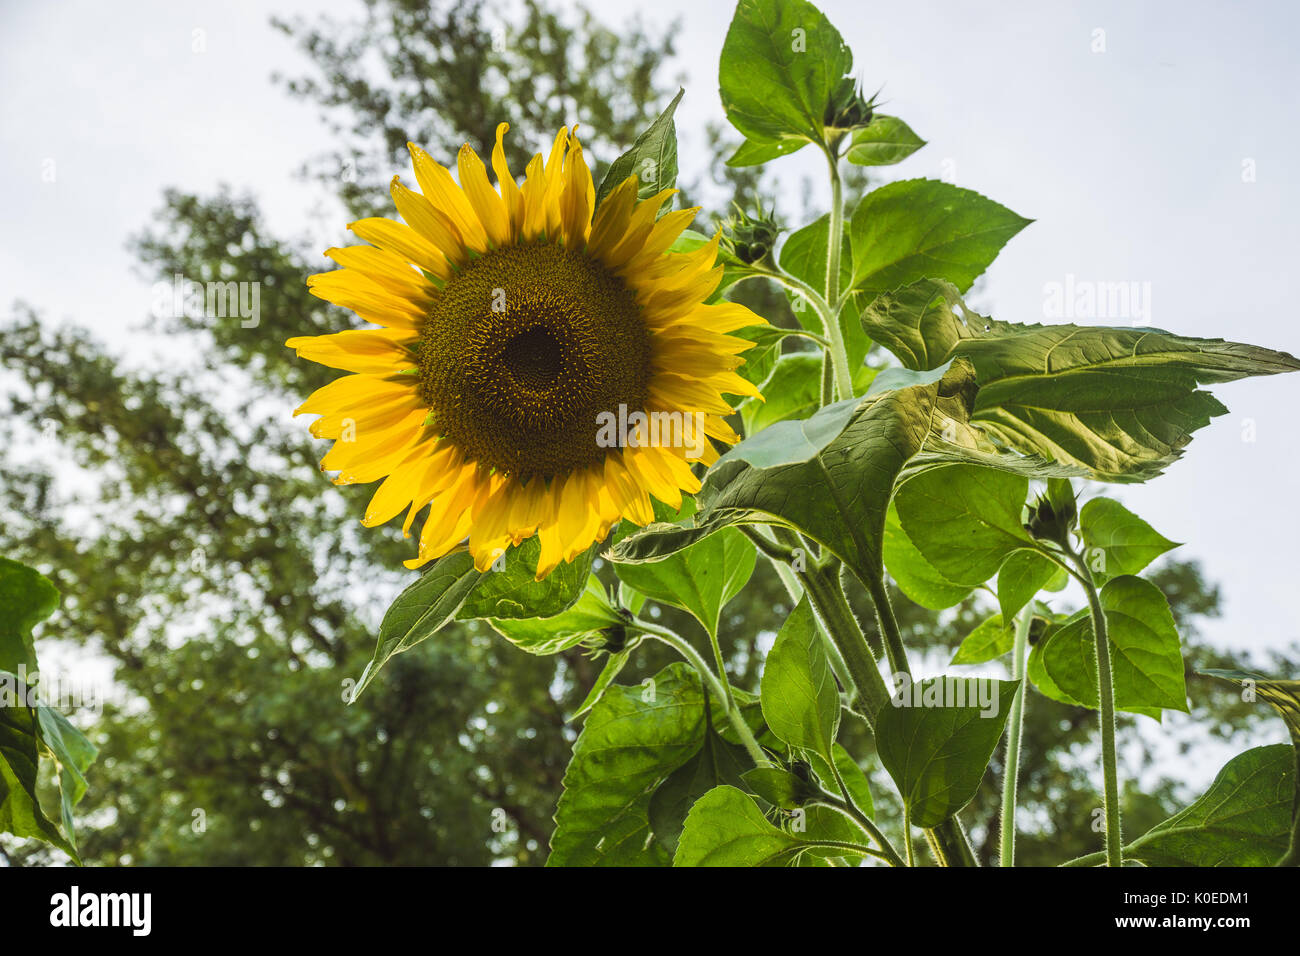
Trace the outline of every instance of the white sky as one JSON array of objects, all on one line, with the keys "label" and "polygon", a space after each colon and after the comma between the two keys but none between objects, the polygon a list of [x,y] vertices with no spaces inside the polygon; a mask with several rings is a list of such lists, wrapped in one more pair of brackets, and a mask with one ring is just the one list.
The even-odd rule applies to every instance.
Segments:
[{"label": "white sky", "polygon": [[[930,144],[889,175],[946,177],[1038,220],[1009,244],[991,270],[977,305],[1010,322],[1043,322],[1044,285],[1066,279],[1150,283],[1153,325],[1183,334],[1224,337],[1300,353],[1300,331],[1291,316],[1289,280],[1300,245],[1300,129],[1295,120],[1300,68],[1291,48],[1300,17],[1287,3],[873,3],[824,0],[822,7],[851,45],[868,90],[884,85],[886,111],[903,117]],[[355,16],[357,2],[242,2],[28,3],[0,0],[0,182],[4,182],[5,228],[0,233],[0,304],[26,299],[50,319],[84,323],[122,351],[149,310],[151,277],[140,276],[123,241],[146,225],[166,185],[207,194],[223,181],[255,193],[277,235],[312,235],[321,248],[340,241],[344,222],[293,170],[331,144],[312,107],[289,99],[268,80],[273,69],[295,74],[306,66],[289,41],[268,27],[271,13]],[[1295,597],[1300,508],[1292,495],[1300,465],[1295,407],[1300,398],[1300,375],[1217,387],[1231,413],[1197,435],[1185,459],[1147,487],[1121,489],[1118,496],[1203,563],[1209,578],[1224,585],[1227,614],[1208,631],[1224,645],[1280,646],[1300,637]],[[720,117],[715,64],[733,4],[716,0],[659,0],[654,5],[600,1],[593,6],[613,25],[638,13],[652,25],[684,18],[677,45],[690,79],[679,116],[684,167],[690,165],[691,130]],[[786,208],[796,205],[798,177],[817,168],[796,156],[772,167],[790,186]],[[205,30],[206,53],[193,52],[194,30]],[[1245,160],[1254,161],[1256,182],[1242,182]],[[1092,52],[1098,28],[1104,31],[1105,52]],[[1246,421],[1254,422],[1255,442],[1241,440]]]}]

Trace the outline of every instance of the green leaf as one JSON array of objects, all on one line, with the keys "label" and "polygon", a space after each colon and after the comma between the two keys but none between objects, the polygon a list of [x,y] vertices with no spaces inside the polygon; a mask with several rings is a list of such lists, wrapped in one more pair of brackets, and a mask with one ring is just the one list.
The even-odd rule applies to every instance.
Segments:
[{"label": "green leaf", "polygon": [[490,625],[519,648],[533,654],[546,655],[558,653],[591,638],[606,628],[620,626],[625,622],[610,603],[603,586],[595,575],[591,575],[582,596],[568,609],[554,616],[542,618],[487,619]]},{"label": "green leaf", "polygon": [[690,810],[673,862],[673,866],[720,866],[741,867],[786,866],[815,843],[779,829],[768,822],[762,811],[750,796],[735,787],[721,786],[704,795]]},{"label": "green leaf", "polygon": [[743,784],[759,797],[769,803],[786,810],[793,810],[799,807],[811,796],[815,793],[815,788],[790,771],[776,766],[753,767],[741,775]]},{"label": "green leaf", "polygon": [[841,708],[838,688],[825,653],[816,619],[805,594],[786,619],[766,660],[761,681],[761,700],[763,714],[769,728],[788,745],[814,751],[829,758],[838,728]]},{"label": "green leaf", "polygon": [[592,547],[571,562],[562,562],[541,581],[535,580],[540,551],[540,537],[534,535],[515,547],[507,549],[493,567],[483,574],[456,614],[457,621],[484,618],[511,619],[545,618],[555,616],[574,604],[583,593],[590,571],[596,548]]},{"label": "green leaf", "polygon": [[39,728],[36,710],[24,704],[28,697],[28,685],[9,672],[0,672],[0,832],[7,832],[21,838],[35,838],[43,840],[63,850],[79,863],[75,845],[60,830],[44,813],[37,794],[38,765],[40,750]]},{"label": "green leaf", "polygon": [[1069,581],[1066,572],[1052,561],[1033,550],[1023,549],[1009,555],[998,570],[997,593],[1002,620],[1011,622],[1022,608],[1042,590],[1058,590]]},{"label": "green leaf", "polygon": [[939,181],[916,179],[887,184],[867,194],[855,208],[849,229],[853,254],[853,288],[870,297],[931,276],[946,279],[964,292],[994,259],[1004,244],[1031,222],[973,191]]},{"label": "green leaf", "polygon": [[1149,866],[1232,867],[1273,865],[1287,850],[1292,824],[1292,802],[1296,787],[1294,749],[1285,744],[1254,748],[1232,758],[1221,770],[1205,794],[1189,807],[1153,828],[1123,849],[1125,858],[1139,860]]},{"label": "green leaf", "polygon": [[[745,362],[735,371],[748,381],[761,386],[771,375],[777,362],[781,356],[784,339],[806,335],[802,330],[781,328],[770,325],[757,325],[748,327],[729,334],[754,342],[753,347],[740,354]],[[764,403],[749,399],[759,405]]]},{"label": "green leaf", "polygon": [[927,279],[877,298],[861,315],[867,334],[893,352],[910,369],[933,368],[960,356],[973,362],[979,389],[970,421],[996,442],[1024,452],[1076,465],[1100,481],[1141,481],[1153,476],[1179,457],[1194,431],[1227,410],[1212,396],[1196,386],[1297,370],[1300,361],[1285,353],[1221,340],[1184,337],[1154,329],[1023,325],[995,321],[966,309],[952,283]]},{"label": "green leaf", "polygon": [[0,558],[0,671],[23,672],[29,680],[33,678],[38,670],[33,641],[33,630],[39,623],[52,615],[58,608],[60,595],[54,584],[34,569],[8,558]]},{"label": "green leaf", "polygon": [[993,660],[1013,649],[1015,637],[1014,623],[1008,627],[1002,614],[994,614],[983,621],[972,630],[962,642],[950,663],[954,665],[973,665]]},{"label": "green leaf", "polygon": [[[1140,577],[1123,576],[1114,578],[1101,588],[1100,597],[1109,635],[1115,703],[1116,709],[1151,715],[1152,710],[1169,709],[1187,712],[1184,670],[1179,637],[1168,602],[1158,587]],[[1061,695],[1055,699],[1094,709],[1098,709],[1095,643],[1090,615],[1084,610],[1073,616],[1061,628],[1035,646],[1033,654],[1041,656],[1041,666]],[[1056,696],[1041,685],[1040,689],[1048,696]]]},{"label": "green leaf", "polygon": [[717,634],[722,609],[747,583],[754,570],[757,554],[755,546],[738,530],[729,529],[654,563],[636,564],[614,564],[615,573],[632,587],[654,599],[690,611],[712,636]]},{"label": "green leaf", "polygon": [[673,663],[643,687],[612,686],[588,715],[563,780],[564,790],[558,803],[548,865],[666,865],[669,855],[653,837],[649,816],[650,800],[660,783],[699,752],[705,729],[704,696],[697,676],[684,663]]},{"label": "green leaf", "polygon": [[886,567],[899,588],[910,600],[927,608],[938,610],[954,606],[966,598],[972,590],[972,586],[957,584],[947,579],[929,563],[908,537],[901,525],[895,504],[891,503],[886,520],[883,556]]},{"label": "green leaf", "polygon": [[815,6],[805,0],[740,0],[722,47],[719,66],[719,81],[722,104],[729,121],[757,147],[789,140],[820,142],[824,137],[826,109],[841,79],[852,71],[852,55],[838,32]]},{"label": "green leaf", "polygon": [[684,93],[681,88],[668,106],[638,138],[630,149],[611,163],[595,195],[596,209],[612,191],[630,176],[638,176],[638,198],[645,199],[675,185],[678,171],[677,141],[673,114]]},{"label": "green leaf", "polygon": [[631,654],[631,647],[608,655],[606,662],[587,696],[566,722],[574,721],[588,712],[602,699],[607,689],[611,686],[630,658]]},{"label": "green leaf", "polygon": [[697,754],[667,777],[655,791],[648,808],[648,817],[656,839],[671,853],[676,850],[685,821],[693,804],[706,793],[720,785],[740,786],[743,772],[751,761],[743,747],[725,742],[709,724],[706,728],[701,746]]},{"label": "green leaf", "polygon": [[979,678],[935,678],[907,686],[891,699],[892,706],[882,708],[876,721],[877,748],[882,764],[894,780],[910,813],[913,826],[935,828],[972,800],[1002,733],[1018,681],[1001,681]]},{"label": "green leaf", "polygon": [[909,480],[898,491],[895,502],[903,531],[933,568],[950,581],[971,586],[982,584],[994,575],[1008,556],[1033,542],[1022,525],[1022,513],[1029,486],[1024,477],[988,468],[959,465],[939,468]]},{"label": "green leaf", "polygon": [[862,166],[877,166],[897,164],[925,145],[925,141],[915,134],[901,119],[876,113],[868,125],[853,132],[845,158],[850,162]]},{"label": "green leaf", "polygon": [[764,388],[765,403],[749,398],[739,407],[745,435],[751,437],[768,427],[781,421],[806,418],[814,414],[820,406],[820,391],[822,354],[809,352],[796,352],[780,356]]},{"label": "green leaf", "polygon": [[[837,743],[833,746],[832,754],[835,767],[858,808],[868,817],[874,817],[874,805],[868,777],[856,761],[841,744]],[[825,789],[836,794],[840,792],[835,776],[825,758],[814,752],[809,752],[809,757]]]},{"label": "green leaf", "polygon": [[85,774],[98,755],[98,750],[63,714],[45,705],[36,706],[38,733],[40,740],[55,758],[59,783],[62,826],[70,841],[75,843],[74,808],[88,790]]},{"label": "green leaf", "polygon": [[1087,551],[1085,556],[1095,579],[1104,580],[1117,575],[1138,574],[1156,558],[1179,545],[1163,537],[1142,519],[1111,498],[1093,498],[1086,503],[1080,513],[1080,529]]},{"label": "green leaf", "polygon": [[413,583],[402,592],[388,609],[381,622],[376,650],[358,681],[351,698],[354,702],[391,657],[407,650],[430,637],[452,620],[481,577],[468,553],[458,552],[439,559]]},{"label": "green leaf", "polygon": [[733,167],[743,167],[764,164],[772,160],[795,152],[807,145],[808,140],[788,139],[770,143],[743,142],[733,155],[726,161],[726,165]]}]

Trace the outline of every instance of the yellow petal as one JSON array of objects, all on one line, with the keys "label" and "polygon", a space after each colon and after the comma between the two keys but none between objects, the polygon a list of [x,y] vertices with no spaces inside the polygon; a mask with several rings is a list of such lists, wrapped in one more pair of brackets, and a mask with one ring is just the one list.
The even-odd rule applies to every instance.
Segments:
[{"label": "yellow petal", "polygon": [[424,150],[412,143],[408,143],[417,182],[426,199],[436,208],[447,216],[455,226],[467,247],[479,253],[485,252],[487,248],[486,234],[468,199],[446,168],[432,159]]},{"label": "yellow petal", "polygon": [[491,243],[498,248],[510,242],[510,228],[505,206],[501,198],[490,185],[484,164],[469,145],[465,143],[459,151],[457,163],[461,184],[467,198]]},{"label": "yellow petal", "polygon": [[509,129],[509,125],[503,122],[498,124],[496,132],[496,142],[492,156],[492,164],[509,222],[509,242],[515,241],[519,235],[523,224],[524,214],[524,201],[522,193],[509,170],[504,151],[503,142],[504,135]]},{"label": "yellow petal", "polygon": [[360,238],[380,248],[398,254],[425,271],[441,279],[449,278],[453,271],[443,253],[432,243],[409,226],[392,220],[379,217],[373,217],[352,222],[348,228]]},{"label": "yellow petal", "polygon": [[627,178],[609,193],[594,214],[588,245],[589,254],[603,261],[626,231],[637,194],[637,179],[634,175]]},{"label": "yellow petal", "polygon": [[400,215],[414,230],[438,249],[451,264],[462,268],[468,261],[465,241],[461,232],[448,216],[425,197],[409,189],[400,181],[400,177],[394,176],[390,185],[390,192]]},{"label": "yellow petal", "polygon": [[415,358],[408,348],[417,338],[416,333],[406,330],[354,330],[319,336],[305,336],[292,338],[286,342],[287,346],[296,350],[298,356],[329,367],[355,372],[387,374],[414,367]]},{"label": "yellow petal", "polygon": [[390,288],[400,298],[429,305],[437,298],[438,290],[425,274],[412,266],[404,257],[375,246],[365,245],[327,249],[325,255],[339,264],[364,276],[382,288]]},{"label": "yellow petal", "polygon": [[562,234],[566,245],[570,248],[582,248],[585,244],[589,233],[594,195],[591,173],[585,162],[582,148],[575,135],[572,140],[572,146],[566,161],[564,190],[561,199]]}]

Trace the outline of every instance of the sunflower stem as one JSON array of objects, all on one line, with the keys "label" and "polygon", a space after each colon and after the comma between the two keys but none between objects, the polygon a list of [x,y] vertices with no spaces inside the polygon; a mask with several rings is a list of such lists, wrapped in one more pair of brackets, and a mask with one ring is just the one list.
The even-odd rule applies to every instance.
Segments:
[{"label": "sunflower stem", "polygon": [[1113,679],[1106,616],[1100,602],[1099,592],[1087,563],[1080,555],[1070,552],[1077,573],[1076,577],[1082,582],[1088,599],[1093,628],[1098,678],[1098,693],[1104,781],[1105,847],[1108,866],[1122,866],[1122,824],[1119,800]]},{"label": "sunflower stem", "polygon": [[826,350],[830,357],[837,393],[840,398],[847,398],[853,395],[852,379],[847,356],[847,352],[837,313],[820,293],[807,283],[779,269],[756,268],[751,270],[752,275],[766,277],[795,292],[815,310],[821,323],[826,344]]},{"label": "sunflower stem", "polygon": [[1004,772],[1000,840],[1000,866],[1007,867],[1014,866],[1015,836],[1015,818],[1020,748],[1022,738],[1024,707],[1026,695],[1025,678],[1028,639],[1033,617],[1031,601],[1022,611],[1016,627],[1013,660],[1012,679],[1020,681],[1012,701],[1007,734],[1007,748]]},{"label": "sunflower stem", "polygon": [[840,323],[841,308],[839,284],[842,250],[844,220],[843,215],[843,183],[838,164],[839,160],[837,149],[828,145],[823,148],[828,161],[831,190],[831,206],[829,214],[826,275],[825,284],[825,301],[836,305],[828,308],[825,335],[829,343],[836,376],[838,398],[845,399],[853,396],[852,373],[848,363],[847,351]]}]

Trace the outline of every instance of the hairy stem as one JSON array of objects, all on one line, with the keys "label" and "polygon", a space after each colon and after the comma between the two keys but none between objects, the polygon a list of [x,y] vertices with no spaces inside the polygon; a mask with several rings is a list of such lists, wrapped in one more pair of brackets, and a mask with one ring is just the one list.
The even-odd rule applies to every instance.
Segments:
[{"label": "hairy stem", "polygon": [[1013,655],[1012,679],[1020,682],[1012,701],[1007,734],[1007,747],[1004,771],[1000,839],[1000,866],[1007,867],[1014,866],[1015,838],[1015,819],[1018,770],[1026,693],[1025,681],[1028,640],[1033,618],[1032,600],[1022,610],[1017,622]]},{"label": "hairy stem", "polygon": [[879,671],[876,659],[845,597],[839,582],[838,561],[816,562],[800,575],[814,609],[844,660],[861,708],[865,710],[869,721],[874,728],[875,716],[891,695]]},{"label": "hairy stem", "polygon": [[1113,681],[1107,622],[1096,585],[1086,561],[1075,554],[1075,566],[1088,598],[1094,635],[1098,680],[1098,693],[1104,781],[1104,809],[1106,824],[1105,840],[1107,865],[1122,866],[1122,837],[1118,779]]},{"label": "hairy stem", "polygon": [[[831,206],[829,216],[825,300],[829,303],[837,303],[840,297],[839,282],[843,235],[843,187],[836,152],[828,147],[825,152],[828,160],[831,188]],[[835,370],[838,398],[843,399],[852,397],[852,372],[848,365],[847,352],[839,320],[840,308],[829,309],[830,315],[824,333],[830,344],[830,350]]]}]

